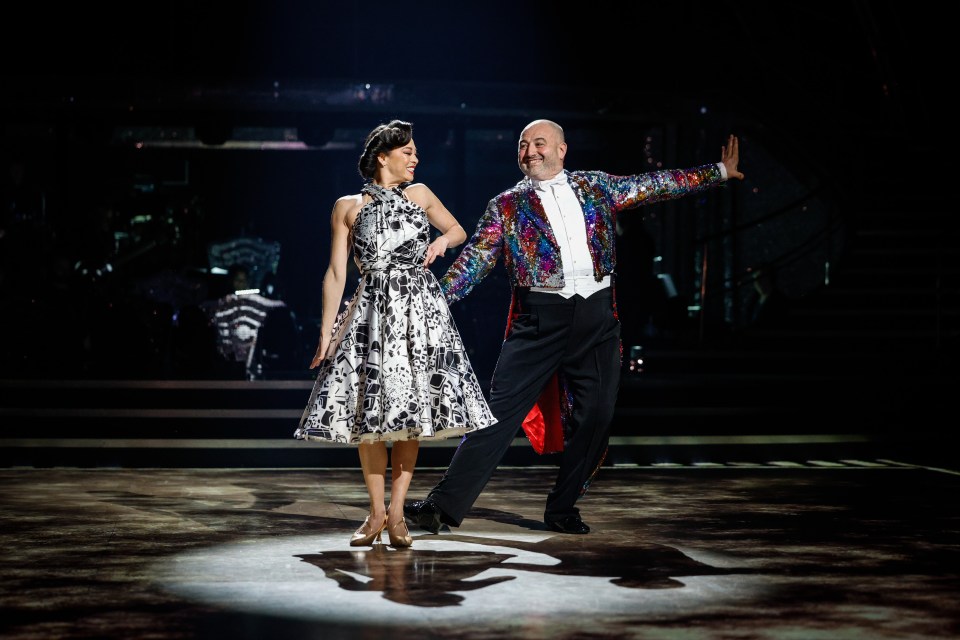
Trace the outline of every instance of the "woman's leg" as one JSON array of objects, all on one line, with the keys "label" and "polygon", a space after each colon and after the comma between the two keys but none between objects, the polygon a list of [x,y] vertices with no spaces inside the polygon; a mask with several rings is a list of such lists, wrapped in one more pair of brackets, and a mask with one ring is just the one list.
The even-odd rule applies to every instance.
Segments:
[{"label": "woman's leg", "polygon": [[388,527],[404,519],[403,507],[408,490],[411,483],[418,454],[419,440],[405,440],[392,443],[391,462],[392,477],[391,498],[388,514]]},{"label": "woman's leg", "polygon": [[416,440],[395,441],[392,446],[391,457],[392,476],[391,501],[387,516],[387,531],[391,546],[398,548],[409,547],[413,541],[406,526],[403,510],[405,500],[413,475],[420,442]]},{"label": "woman's leg", "polygon": [[387,448],[384,442],[367,442],[358,444],[359,456],[365,484],[369,495],[370,513],[370,525],[373,530],[378,530],[386,517],[385,506],[385,475],[388,458]]}]

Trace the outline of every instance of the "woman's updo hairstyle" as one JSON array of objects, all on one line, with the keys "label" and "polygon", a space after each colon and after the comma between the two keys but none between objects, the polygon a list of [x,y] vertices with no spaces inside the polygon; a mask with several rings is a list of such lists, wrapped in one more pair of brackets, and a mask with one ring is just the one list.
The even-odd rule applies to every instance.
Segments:
[{"label": "woman's updo hairstyle", "polygon": [[378,157],[380,153],[388,153],[394,149],[401,147],[409,143],[412,138],[412,123],[394,119],[388,123],[379,125],[370,132],[366,139],[363,152],[360,157],[358,164],[358,171],[363,178],[368,180],[373,178],[378,164]]}]

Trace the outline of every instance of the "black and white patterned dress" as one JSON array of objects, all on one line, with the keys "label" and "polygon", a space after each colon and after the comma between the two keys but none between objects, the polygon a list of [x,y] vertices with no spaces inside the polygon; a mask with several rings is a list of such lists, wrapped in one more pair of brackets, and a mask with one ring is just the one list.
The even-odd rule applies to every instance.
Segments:
[{"label": "black and white patterned dress", "polygon": [[425,211],[419,205],[405,198],[400,187],[389,191],[369,182],[362,190],[374,199],[360,208],[352,230],[353,250],[361,275],[357,291],[334,324],[333,336],[294,438],[349,443],[373,441],[455,437],[496,422],[487,405],[436,277],[423,263],[430,240],[430,225]]}]

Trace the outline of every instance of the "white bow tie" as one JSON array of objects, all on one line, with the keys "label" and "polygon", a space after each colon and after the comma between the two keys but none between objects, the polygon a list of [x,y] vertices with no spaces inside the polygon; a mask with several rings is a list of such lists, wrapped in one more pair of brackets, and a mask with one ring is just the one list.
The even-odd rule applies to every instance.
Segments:
[{"label": "white bow tie", "polygon": [[548,180],[538,181],[534,181],[534,185],[538,188],[545,189],[552,186],[561,185],[567,185],[567,178],[566,173],[562,172],[557,176]]}]

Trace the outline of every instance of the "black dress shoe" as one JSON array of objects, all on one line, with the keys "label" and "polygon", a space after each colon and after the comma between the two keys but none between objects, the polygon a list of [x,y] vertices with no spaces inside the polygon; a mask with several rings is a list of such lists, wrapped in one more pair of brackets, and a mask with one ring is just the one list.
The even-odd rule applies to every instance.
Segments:
[{"label": "black dress shoe", "polygon": [[554,521],[547,521],[546,524],[550,529],[563,533],[574,534],[585,534],[589,533],[590,529],[582,520],[579,515],[571,515]]},{"label": "black dress shoe", "polygon": [[403,506],[404,515],[422,529],[434,534],[438,533],[441,526],[441,511],[434,503],[428,500],[420,500]]}]

